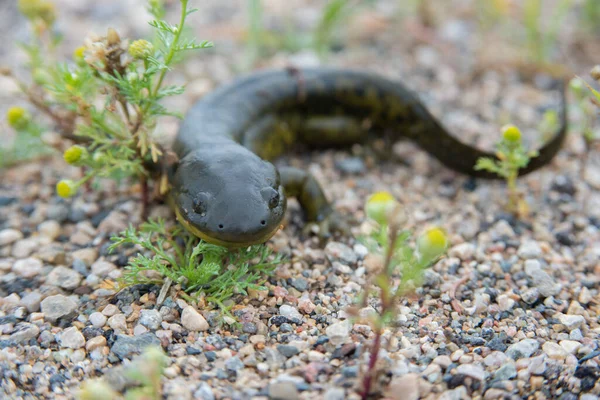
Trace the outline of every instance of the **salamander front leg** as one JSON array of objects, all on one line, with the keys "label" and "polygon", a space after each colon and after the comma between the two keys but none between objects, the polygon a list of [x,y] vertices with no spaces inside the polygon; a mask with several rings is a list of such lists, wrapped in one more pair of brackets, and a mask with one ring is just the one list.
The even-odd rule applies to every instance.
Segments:
[{"label": "salamander front leg", "polygon": [[[284,167],[279,169],[282,185],[284,186],[286,195],[296,197],[304,211],[308,222],[315,224],[319,227],[319,235],[323,238],[330,237],[333,232],[339,232],[343,234],[349,234],[350,230],[345,218],[335,211],[327,200],[321,187],[315,178],[309,173],[301,169],[290,167]],[[310,229],[310,224],[306,227]]]}]

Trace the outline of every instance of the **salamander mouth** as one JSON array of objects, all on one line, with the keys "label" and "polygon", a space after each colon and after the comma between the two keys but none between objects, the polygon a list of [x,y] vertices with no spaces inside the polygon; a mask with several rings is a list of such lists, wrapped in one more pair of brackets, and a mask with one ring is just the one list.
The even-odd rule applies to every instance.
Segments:
[{"label": "salamander mouth", "polygon": [[246,235],[241,235],[238,240],[224,239],[226,238],[219,237],[211,233],[205,232],[193,225],[190,221],[185,218],[178,207],[174,207],[177,219],[186,229],[190,233],[209,243],[229,248],[239,248],[264,243],[274,236],[277,231],[282,228],[282,225],[278,224],[271,230],[259,235],[254,235],[250,236]]}]

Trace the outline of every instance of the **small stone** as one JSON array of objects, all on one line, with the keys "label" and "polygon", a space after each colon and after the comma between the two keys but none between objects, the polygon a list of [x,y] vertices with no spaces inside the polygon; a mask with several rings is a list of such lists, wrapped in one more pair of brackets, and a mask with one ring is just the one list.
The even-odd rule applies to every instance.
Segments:
[{"label": "small stone", "polygon": [[501,311],[508,311],[512,309],[515,304],[515,301],[507,295],[502,294],[498,296],[496,301]]},{"label": "small stone", "polygon": [[244,368],[244,365],[242,361],[236,356],[232,356],[234,357],[231,357],[225,361],[225,368],[230,371],[236,371],[236,372]]},{"label": "small stone", "polygon": [[203,400],[215,400],[215,396],[214,395],[211,387],[205,382],[201,382],[198,387],[194,392],[193,397],[194,395],[194,399]]},{"label": "small stone", "polygon": [[73,316],[78,306],[76,302],[69,298],[65,296],[61,295],[55,295],[45,298],[41,303],[41,311],[44,315],[44,318],[50,322],[54,322],[61,318],[67,318]]},{"label": "small stone", "polygon": [[24,295],[20,300],[20,304],[26,308],[30,313],[37,312],[40,310],[40,304],[42,299],[42,295],[39,292],[35,291],[34,292],[30,292]]},{"label": "small stone", "polygon": [[344,400],[346,399],[345,390],[342,388],[337,388],[333,387],[335,388],[330,388],[325,392],[324,396],[324,400]]},{"label": "small stone", "polygon": [[296,308],[289,305],[284,305],[280,306],[279,311],[280,315],[287,317],[289,319],[295,319],[302,320],[302,316]]},{"label": "small stone", "polygon": [[53,241],[60,235],[60,231],[61,229],[60,225],[57,221],[53,220],[47,220],[38,225],[38,231],[40,235],[45,237]]},{"label": "small stone", "polygon": [[386,394],[390,399],[397,400],[418,400],[420,396],[419,384],[420,378],[417,374],[410,373],[399,377],[394,377],[390,383]]},{"label": "small stone", "polygon": [[537,260],[527,260],[525,263],[525,271],[527,275],[531,277],[533,283],[543,297],[548,297],[556,295],[560,292],[560,285],[556,284],[553,278],[546,272],[541,268],[541,263]]},{"label": "small stone", "polygon": [[85,346],[87,351],[92,351],[103,347],[106,346],[107,342],[106,338],[103,336],[97,336],[88,340]]},{"label": "small stone", "polygon": [[538,258],[542,256],[542,250],[538,242],[531,240],[527,240],[522,243],[517,252],[518,255],[523,259],[533,259]]},{"label": "small stone", "polygon": [[462,260],[468,260],[472,259],[475,253],[476,247],[473,243],[461,243],[451,248],[448,253],[449,256],[458,258]]},{"label": "small stone", "polygon": [[366,168],[363,160],[359,157],[347,157],[349,158],[344,158],[335,162],[336,168],[343,172],[347,174],[361,174],[365,172]]},{"label": "small stone", "polygon": [[276,400],[295,400],[299,399],[299,395],[296,386],[293,382],[283,381],[285,382],[276,382],[271,384],[268,389],[269,399]]},{"label": "small stone", "polygon": [[133,336],[117,335],[117,338],[112,347],[111,350],[120,359],[130,358],[135,355],[141,353],[145,347],[152,346],[160,346],[161,344],[160,340],[152,333],[148,333],[138,336]]},{"label": "small stone", "polygon": [[81,281],[82,277],[79,273],[69,268],[62,266],[58,266],[53,268],[46,278],[46,282],[48,285],[57,286],[67,290],[71,290],[76,289],[79,285]]},{"label": "small stone", "polygon": [[465,375],[477,380],[483,381],[485,377],[485,371],[480,366],[473,364],[460,364],[456,369],[457,373]]},{"label": "small stone", "polygon": [[140,324],[139,324],[134,327],[133,332],[134,336],[138,336],[148,332],[148,329],[144,326]]},{"label": "small stone", "polygon": [[433,363],[438,365],[444,369],[448,368],[452,362],[449,356],[445,355],[436,356],[434,360],[433,358]]},{"label": "small stone", "polygon": [[508,380],[515,378],[517,375],[517,370],[514,364],[512,363],[507,363],[503,365],[498,369],[497,369],[494,375],[494,378],[501,381]]},{"label": "small stone", "polygon": [[307,280],[303,278],[295,278],[291,279],[291,285],[296,289],[301,292],[302,292],[306,291],[309,285]]},{"label": "small stone", "polygon": [[37,338],[40,331],[39,327],[30,323],[22,322],[17,324],[13,330],[12,334],[10,335],[9,340],[16,343],[24,343],[29,341],[29,340]]},{"label": "small stone", "polygon": [[326,334],[329,338],[330,342],[331,343],[336,346],[345,343],[348,339],[351,328],[349,321],[343,321],[341,322],[335,323],[331,325],[326,328]]},{"label": "small stone", "polygon": [[293,357],[299,353],[299,349],[296,346],[286,345],[281,344],[277,346],[277,350],[284,356],[287,358]]},{"label": "small stone", "polygon": [[516,343],[515,343],[508,347],[505,353],[507,356],[515,360],[522,358],[528,358],[539,349],[539,342],[534,339],[525,339],[521,341]]},{"label": "small stone", "polygon": [[565,326],[567,330],[572,331],[572,330],[580,328],[585,322],[585,318],[583,316],[579,315],[571,315],[563,314],[558,317],[558,319],[561,324]]},{"label": "small stone", "polygon": [[101,313],[99,312],[93,312],[89,317],[89,322],[96,328],[101,328],[105,325],[107,321],[107,317]]},{"label": "small stone", "polygon": [[85,248],[77,250],[71,253],[73,259],[78,259],[84,262],[87,267],[90,267],[97,260],[98,256],[98,249],[90,247],[89,248]]},{"label": "small stone", "polygon": [[39,247],[39,241],[28,238],[24,239],[18,241],[13,244],[12,251],[12,256],[18,259],[22,259],[27,257],[34,253]]},{"label": "small stone", "polygon": [[331,261],[340,260],[348,264],[353,264],[358,261],[358,257],[356,253],[352,249],[346,245],[342,243],[336,242],[329,242],[325,248],[325,252],[328,257]]},{"label": "small stone", "polygon": [[118,331],[123,332],[127,331],[127,325],[126,318],[124,314],[121,313],[119,314],[114,315],[108,319],[108,325],[113,329]]},{"label": "small stone", "polygon": [[139,323],[144,326],[151,330],[155,330],[159,329],[162,321],[162,316],[158,310],[152,309],[154,310],[142,310],[140,316]]},{"label": "small stone", "polygon": [[527,368],[530,374],[535,375],[542,375],[545,373],[546,367],[546,355],[542,353],[542,354],[536,357],[531,357],[529,360],[529,365]]},{"label": "small stone", "polygon": [[546,342],[542,347],[542,349],[547,356],[552,359],[556,359],[561,360],[566,358],[568,354],[560,345],[554,342]]},{"label": "small stone", "polygon": [[107,304],[102,311],[102,314],[108,317],[110,317],[119,313],[119,310],[117,306],[113,304]]},{"label": "small stone", "polygon": [[535,288],[530,288],[526,290],[521,294],[521,298],[526,304],[531,305],[538,301],[540,294],[539,289],[534,287]]},{"label": "small stone", "polygon": [[191,306],[188,306],[183,309],[181,317],[181,323],[187,330],[192,331],[205,331],[209,329],[209,325],[205,318],[199,313]]},{"label": "small stone", "polygon": [[82,333],[75,327],[70,327],[56,335],[56,339],[60,346],[73,349],[77,349],[82,348],[85,344],[85,339]]},{"label": "small stone", "polygon": [[590,291],[586,286],[582,287],[581,291],[579,295],[578,300],[581,304],[588,304],[593,298],[593,297]]},{"label": "small stone", "polygon": [[570,340],[563,340],[559,342],[560,346],[568,353],[571,354],[575,354],[582,346],[582,344],[576,341]]},{"label": "small stone", "polygon": [[97,276],[102,277],[106,277],[113,271],[117,269],[116,265],[110,262],[103,260],[98,260],[92,264],[91,269],[92,273]]},{"label": "small stone", "polygon": [[27,278],[32,278],[41,274],[43,266],[42,262],[36,258],[31,257],[19,260],[15,262],[11,271],[22,277]]},{"label": "small stone", "polygon": [[15,229],[5,229],[0,231],[0,246],[4,246],[15,242],[22,239],[23,237],[23,233]]}]

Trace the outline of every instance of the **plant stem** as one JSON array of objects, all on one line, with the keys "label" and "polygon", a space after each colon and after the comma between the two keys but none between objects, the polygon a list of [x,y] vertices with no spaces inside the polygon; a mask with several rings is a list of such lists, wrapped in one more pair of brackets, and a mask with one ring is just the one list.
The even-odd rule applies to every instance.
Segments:
[{"label": "plant stem", "polygon": [[[188,0],[181,0],[182,8],[181,16],[179,25],[177,27],[177,32],[172,42],[170,47],[169,52],[165,60],[165,65],[169,65],[173,58],[176,52],[177,43],[178,43],[181,35],[187,14],[187,8]],[[152,96],[156,96],[157,93],[161,86],[167,71],[167,69],[163,69],[160,74],[159,78],[155,87],[153,91]]]},{"label": "plant stem", "polygon": [[363,390],[361,394],[362,400],[368,399],[371,388],[373,377],[374,377],[375,369],[381,344],[381,329],[378,329],[375,337],[374,342],[371,348],[370,358],[367,372],[364,378],[363,383]]}]

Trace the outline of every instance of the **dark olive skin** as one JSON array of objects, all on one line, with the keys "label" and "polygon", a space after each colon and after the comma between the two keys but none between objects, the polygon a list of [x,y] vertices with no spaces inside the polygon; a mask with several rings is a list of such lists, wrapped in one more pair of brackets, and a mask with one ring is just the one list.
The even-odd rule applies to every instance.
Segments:
[{"label": "dark olive skin", "polygon": [[[324,228],[339,221],[317,181],[307,172],[294,168],[275,168],[270,162],[300,143],[313,147],[349,146],[355,143],[363,143],[385,132],[392,141],[404,138],[410,139],[451,169],[476,177],[497,178],[489,172],[474,170],[477,158],[495,156],[463,143],[445,129],[426,109],[415,94],[399,83],[368,72],[326,68],[295,70],[273,70],[251,74],[220,88],[198,101],[187,114],[180,128],[173,147],[179,161],[172,172],[170,199],[179,220],[189,231],[209,242],[229,247],[240,247],[267,241],[280,227],[286,210],[286,196],[296,196],[305,212],[308,220],[320,223]],[[566,134],[566,108],[563,103],[562,126],[559,132],[539,150],[539,154],[520,174],[525,174],[546,165],[559,150]]]}]

